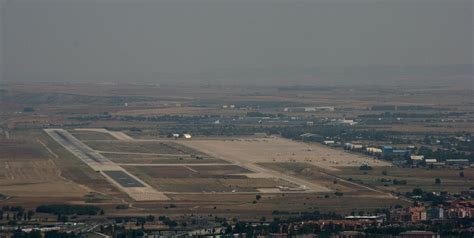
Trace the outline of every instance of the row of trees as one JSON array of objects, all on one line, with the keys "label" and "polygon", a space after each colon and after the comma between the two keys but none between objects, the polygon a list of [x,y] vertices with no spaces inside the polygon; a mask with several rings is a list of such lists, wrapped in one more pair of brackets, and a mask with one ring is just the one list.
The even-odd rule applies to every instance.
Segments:
[{"label": "row of trees", "polygon": [[3,206],[1,210],[0,211],[0,220],[7,219],[5,220],[14,221],[27,221],[31,220],[35,212],[30,210],[26,211],[26,209],[21,206]]},{"label": "row of trees", "polygon": [[57,214],[66,215],[96,215],[100,213],[103,214],[103,209],[102,211],[99,207],[88,205],[79,205],[59,204],[56,204],[52,205],[42,205],[36,208],[36,212],[41,213]]}]

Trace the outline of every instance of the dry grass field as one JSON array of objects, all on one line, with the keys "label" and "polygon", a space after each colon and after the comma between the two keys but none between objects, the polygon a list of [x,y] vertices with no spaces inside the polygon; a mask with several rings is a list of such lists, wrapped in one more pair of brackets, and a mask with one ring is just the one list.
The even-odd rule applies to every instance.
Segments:
[{"label": "dry grass field", "polygon": [[[302,211],[313,211],[336,212],[346,214],[352,211],[373,211],[379,208],[385,208],[399,204],[406,206],[410,203],[392,198],[384,198],[367,196],[357,192],[353,193],[349,192],[340,197],[333,194],[296,193],[274,194],[262,194],[262,199],[254,204],[255,194],[202,194],[198,196],[194,194],[171,194],[169,195],[178,207],[176,210],[170,209],[163,209],[162,212],[177,213],[195,212],[199,211],[205,214],[212,214],[218,216],[235,216],[259,219],[263,216],[272,216],[272,211],[278,211],[293,212],[297,214]],[[147,205],[137,205],[142,208],[147,208],[151,209],[154,207]],[[218,203],[213,201],[219,201]]]},{"label": "dry grass field", "polygon": [[[346,192],[369,193],[374,192],[366,189],[365,185],[383,192],[410,192],[415,188],[421,188],[427,191],[446,191],[452,193],[459,193],[462,191],[468,191],[470,187],[474,184],[474,168],[468,168],[463,170],[443,168],[444,169],[431,169],[431,170],[415,168],[401,168],[393,166],[387,167],[375,167],[371,170],[360,170],[354,167],[341,167],[336,171],[326,170],[316,166],[303,163],[288,162],[290,163],[263,163],[262,166],[281,172],[315,181],[335,191]],[[394,185],[392,180],[407,180],[407,185]],[[435,178],[441,178],[441,184],[435,184]],[[462,170],[464,177],[459,176]]]},{"label": "dry grass field", "polygon": [[[67,199],[76,199],[81,198],[90,191],[88,188],[77,184],[63,176],[63,171],[57,167],[52,155],[48,153],[39,140],[30,137],[30,140],[23,140],[15,139],[5,140],[3,138],[0,142],[0,192],[8,196],[19,197],[61,197]],[[14,134],[11,136],[15,137],[18,135]]]},{"label": "dry grass field", "polygon": [[173,155],[180,156],[191,155],[202,156],[206,157],[206,155],[199,151],[184,147],[178,144],[172,142],[146,141],[85,141],[84,143],[95,150],[102,152],[102,151],[109,152],[134,153],[156,154],[161,155]]},{"label": "dry grass field", "polygon": [[182,144],[202,151],[213,156],[224,159],[244,163],[287,162],[305,162],[323,168],[330,170],[337,171],[339,167],[358,167],[363,164],[367,164],[371,166],[390,166],[389,163],[378,160],[362,155],[349,153],[339,150],[334,149],[317,144],[307,144],[277,137],[272,137],[268,138],[244,138],[213,140],[202,140],[178,141]]},{"label": "dry grass field", "polygon": [[[337,180],[336,177],[325,172],[325,170],[317,166],[305,163],[293,162],[286,162],[284,163],[261,163],[260,165],[267,168],[294,176],[303,178],[310,181],[314,181],[332,190],[345,193],[350,192],[354,192],[371,193],[367,189],[353,185],[341,180]],[[372,195],[378,195],[377,193]]]},{"label": "dry grass field", "polygon": [[90,131],[78,131],[72,130],[68,132],[78,139],[82,141],[95,140],[116,140],[116,138],[107,133],[96,132]]}]

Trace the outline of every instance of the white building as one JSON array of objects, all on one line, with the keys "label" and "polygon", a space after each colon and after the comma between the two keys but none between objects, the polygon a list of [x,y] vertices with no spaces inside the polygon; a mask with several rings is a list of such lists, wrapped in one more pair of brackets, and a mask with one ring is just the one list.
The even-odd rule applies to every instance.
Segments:
[{"label": "white building", "polygon": [[422,162],[423,162],[424,158],[424,156],[422,155],[411,155],[410,158],[412,161],[414,165],[416,165]]},{"label": "white building", "polygon": [[341,119],[336,121],[338,122],[337,123],[339,124],[350,125],[350,126],[355,125],[358,123],[353,120]]},{"label": "white building", "polygon": [[192,136],[189,134],[183,134],[183,137],[186,139],[191,139]]},{"label": "white building", "polygon": [[335,141],[333,140],[326,140],[322,142],[326,145],[331,145],[335,143]]}]

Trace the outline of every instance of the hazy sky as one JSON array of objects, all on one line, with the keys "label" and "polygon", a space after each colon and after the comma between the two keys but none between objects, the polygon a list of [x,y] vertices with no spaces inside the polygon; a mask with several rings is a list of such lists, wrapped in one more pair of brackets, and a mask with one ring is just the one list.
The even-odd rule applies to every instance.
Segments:
[{"label": "hazy sky", "polygon": [[171,1],[115,0],[55,0],[4,0],[2,7],[3,63],[8,79],[47,80],[150,80],[163,73],[192,73],[235,68],[261,68],[329,66],[473,64],[473,0],[305,0],[254,0],[175,0]]}]

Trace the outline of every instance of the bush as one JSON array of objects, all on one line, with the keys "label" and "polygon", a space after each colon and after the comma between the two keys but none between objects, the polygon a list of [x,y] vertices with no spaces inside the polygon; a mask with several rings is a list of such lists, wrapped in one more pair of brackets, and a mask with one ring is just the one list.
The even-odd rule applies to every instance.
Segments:
[{"label": "bush", "polygon": [[33,108],[29,107],[25,107],[23,110],[23,112],[27,113],[30,112],[34,112],[35,110]]},{"label": "bush", "polygon": [[115,208],[119,210],[126,209],[130,208],[129,207],[128,204],[119,204],[121,205],[117,205]]},{"label": "bush", "polygon": [[394,185],[406,185],[407,183],[407,181],[405,180],[400,180],[394,179],[393,182]]}]

